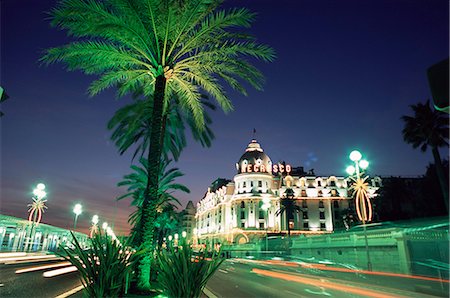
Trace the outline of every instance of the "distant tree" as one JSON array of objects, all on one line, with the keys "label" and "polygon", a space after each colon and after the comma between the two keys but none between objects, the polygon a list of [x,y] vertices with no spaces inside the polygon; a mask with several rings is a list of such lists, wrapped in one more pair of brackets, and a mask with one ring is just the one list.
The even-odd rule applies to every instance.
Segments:
[{"label": "distant tree", "polygon": [[[1,103],[7,100],[9,97],[6,93],[3,87],[0,86],[0,103]],[[0,112],[0,116],[1,118],[4,114],[1,110]]]},{"label": "distant tree", "polygon": [[402,116],[401,118],[404,122],[405,126],[402,132],[404,140],[415,148],[419,148],[423,153],[430,147],[434,158],[436,171],[437,175],[443,195],[444,201],[447,211],[449,206],[448,185],[448,180],[445,179],[445,175],[439,151],[439,148],[444,147],[448,147],[449,131],[449,118],[448,114],[437,111],[430,107],[430,101],[428,100],[425,104],[421,103],[410,106],[414,112],[414,116]]},{"label": "distant tree", "polygon": [[281,215],[285,214],[287,230],[288,230],[288,235],[290,238],[291,229],[289,224],[290,220],[293,220],[296,213],[302,213],[303,209],[295,203],[298,201],[294,198],[294,192],[291,188],[287,188],[284,197],[280,199],[280,209],[277,210],[275,214],[277,215]]}]

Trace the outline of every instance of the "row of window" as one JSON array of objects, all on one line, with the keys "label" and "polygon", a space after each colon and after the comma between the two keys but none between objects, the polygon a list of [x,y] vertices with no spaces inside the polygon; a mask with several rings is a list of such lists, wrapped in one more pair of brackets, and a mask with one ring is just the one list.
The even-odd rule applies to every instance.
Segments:
[{"label": "row of window", "polygon": [[[258,180],[258,181],[250,181],[250,187],[254,187],[256,183],[257,182],[258,187],[262,187],[262,180]],[[246,182],[248,181],[243,181],[242,183],[242,187],[244,188],[248,187]],[[266,180],[265,185],[268,189],[268,183]],[[238,182],[238,188],[240,188],[241,186],[240,182],[239,184]]]}]

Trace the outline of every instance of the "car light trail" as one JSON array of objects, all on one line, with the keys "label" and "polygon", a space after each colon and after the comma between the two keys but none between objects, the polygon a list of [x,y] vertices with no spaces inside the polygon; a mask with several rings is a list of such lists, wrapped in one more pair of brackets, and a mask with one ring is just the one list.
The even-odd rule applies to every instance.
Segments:
[{"label": "car light trail", "polygon": [[14,253],[0,253],[0,259],[4,258],[13,257],[19,257],[28,255],[24,252],[16,252]]},{"label": "car light trail", "polygon": [[34,255],[36,256],[28,256],[12,257],[4,258],[0,259],[0,263],[12,262],[19,261],[35,260],[40,259],[53,259],[57,257],[54,255],[42,255],[38,256]]},{"label": "car light trail", "polygon": [[399,277],[404,278],[424,280],[449,283],[449,280],[430,277],[414,275],[411,275],[396,273],[377,271],[357,270],[344,268],[332,267],[327,266],[323,264],[308,264],[304,263],[306,264],[301,264],[302,267],[318,269],[318,270],[331,271],[341,272],[356,273],[371,275],[387,276],[394,277]]},{"label": "car light trail", "polygon": [[252,272],[269,277],[281,279],[309,285],[317,287],[322,287],[328,289],[340,291],[353,294],[369,297],[379,298],[383,298],[404,297],[400,296],[391,294],[387,294],[377,291],[358,288],[352,286],[348,286],[336,283],[315,279],[302,277],[289,274],[253,268]]},{"label": "car light trail", "polygon": [[71,263],[69,262],[63,262],[54,264],[39,266],[29,267],[21,269],[16,270],[15,273],[18,274],[29,272],[37,271],[41,270],[54,268],[66,266],[71,265]]},{"label": "car light trail", "polygon": [[80,286],[79,286],[70,290],[55,297],[56,298],[65,298],[70,296],[78,292],[84,288],[84,286],[82,285]]},{"label": "car light trail", "polygon": [[47,278],[48,278],[64,274],[77,271],[77,269],[75,266],[71,266],[69,267],[64,268],[48,271],[43,273],[43,276]]}]

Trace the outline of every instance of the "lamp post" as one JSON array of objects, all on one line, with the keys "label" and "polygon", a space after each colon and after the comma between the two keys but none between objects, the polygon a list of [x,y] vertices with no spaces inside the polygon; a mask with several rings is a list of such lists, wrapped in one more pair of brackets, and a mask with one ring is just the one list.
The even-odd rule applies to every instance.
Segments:
[{"label": "lamp post", "polygon": [[[362,220],[365,241],[365,245],[367,260],[367,267],[370,272],[372,267],[369,250],[366,226],[366,222],[370,222],[372,219],[372,208],[369,196],[367,191],[368,189],[368,184],[366,181],[368,178],[368,176],[361,178],[361,169],[364,170],[369,166],[369,162],[365,160],[362,160],[362,155],[359,151],[355,150],[349,154],[350,160],[354,162],[354,166],[352,165],[347,167],[346,171],[350,175],[353,182],[352,188],[355,198],[355,203],[358,217],[361,222]],[[355,173],[356,177],[352,177]]]},{"label": "lamp post", "polygon": [[268,226],[269,222],[268,215],[270,206],[271,208],[270,199],[268,198],[263,198],[263,204],[261,207],[265,212],[266,210],[266,222],[265,226],[266,230],[266,252],[268,252]]},{"label": "lamp post", "polygon": [[[44,199],[47,194],[45,190],[46,186],[42,183],[39,183],[33,191],[33,198],[32,196],[33,203],[28,204],[29,210],[28,209],[29,214],[28,221],[32,223],[31,227],[29,240],[25,243],[25,250],[29,250],[28,249],[29,242],[34,242],[35,226],[40,223],[42,216],[42,212],[43,214],[48,207],[44,205],[47,200]],[[32,248],[32,245],[29,246]]]},{"label": "lamp post", "polygon": [[98,215],[94,215],[92,218],[92,223],[90,237],[92,238],[94,234],[98,231],[98,225],[99,219]]},{"label": "lamp post", "polygon": [[74,222],[74,229],[75,231],[78,217],[82,212],[82,205],[78,203],[76,204],[75,205],[73,209],[74,215],[75,213]]}]

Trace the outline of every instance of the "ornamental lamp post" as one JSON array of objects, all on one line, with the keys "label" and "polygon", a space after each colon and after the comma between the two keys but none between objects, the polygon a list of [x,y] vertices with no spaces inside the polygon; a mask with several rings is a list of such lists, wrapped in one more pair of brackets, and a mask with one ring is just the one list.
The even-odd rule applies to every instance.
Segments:
[{"label": "ornamental lamp post", "polygon": [[28,249],[29,242],[34,242],[34,238],[35,228],[40,222],[42,218],[42,212],[43,214],[48,207],[44,204],[48,201],[44,199],[47,194],[45,190],[46,186],[42,183],[38,183],[36,187],[33,191],[33,195],[32,197],[33,203],[28,204],[29,210],[28,209],[29,215],[28,220],[31,224],[30,236],[25,246],[25,250],[29,250]]},{"label": "ornamental lamp post", "polygon": [[74,229],[75,231],[78,217],[82,212],[82,205],[78,203],[76,204],[75,205],[73,209],[74,215],[75,213],[74,222]]},{"label": "ornamental lamp post", "polygon": [[353,191],[358,219],[362,222],[365,241],[365,246],[367,258],[367,267],[369,271],[372,271],[372,266],[370,258],[367,235],[366,223],[372,221],[372,206],[368,192],[368,182],[366,182],[369,176],[361,178],[362,174],[361,169],[364,170],[369,167],[369,161],[362,159],[362,155],[359,151],[355,150],[349,154],[350,160],[354,162],[354,166],[352,165],[347,167],[346,170],[350,177],[353,182],[353,184],[351,188]]},{"label": "ornamental lamp post", "polygon": [[271,207],[270,200],[269,198],[264,198],[263,200],[263,204],[261,207],[265,212],[266,210],[266,225],[265,223],[266,231],[266,248],[266,252],[268,252],[268,230],[269,220],[268,216],[269,212],[269,208]]}]

